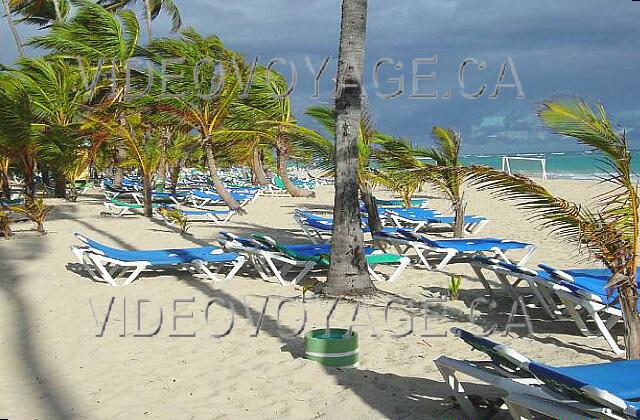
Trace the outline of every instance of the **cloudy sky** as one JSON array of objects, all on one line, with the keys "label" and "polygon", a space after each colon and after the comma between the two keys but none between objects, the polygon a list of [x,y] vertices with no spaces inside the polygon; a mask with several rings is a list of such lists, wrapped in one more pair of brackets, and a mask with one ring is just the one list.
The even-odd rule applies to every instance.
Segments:
[{"label": "cloudy sky", "polygon": [[[624,123],[640,149],[640,83],[640,3],[629,0],[528,0],[515,2],[511,0],[369,0],[366,79],[370,106],[379,128],[394,135],[407,137],[418,143],[429,144],[429,130],[434,124],[458,127],[466,140],[467,152],[511,150],[571,150],[571,142],[561,139],[536,140],[535,105],[542,100],[562,95],[577,94],[589,100],[601,100],[619,123]],[[341,2],[337,0],[178,0],[185,23],[204,33],[216,33],[231,47],[241,52],[249,59],[259,56],[262,63],[278,58],[286,59],[297,68],[297,83],[293,96],[296,114],[303,123],[311,124],[303,114],[308,105],[329,102],[337,54]],[[502,65],[510,56],[524,93],[524,99],[516,99],[517,89],[504,87],[497,98],[491,99]],[[415,87],[422,94],[437,92],[438,99],[416,99],[410,97],[413,90],[413,60],[437,57],[437,63],[417,65],[419,74],[435,73],[435,80],[420,80]],[[473,100],[463,98],[458,80],[459,67],[470,57],[486,64],[483,70],[471,64],[465,70],[466,91],[472,92],[487,84],[483,97]],[[3,43],[0,60],[6,62],[13,60],[16,54],[5,25],[1,25],[0,36]],[[314,98],[314,79],[306,60],[317,70],[327,56],[331,58],[320,81],[320,98]],[[397,91],[398,82],[388,82],[389,78],[404,79],[404,92],[393,99],[382,99],[376,94]],[[374,85],[374,65],[380,59],[391,59],[400,69],[388,64],[380,68],[378,89]],[[507,138],[504,130],[515,129],[514,123],[519,130],[531,130],[532,138]],[[160,17],[155,24],[155,36],[168,34],[169,20]],[[515,75],[508,66],[504,82],[512,84]],[[290,75],[290,70],[282,66],[277,68]],[[24,36],[33,32],[21,27]],[[471,127],[484,125],[482,131]]]}]

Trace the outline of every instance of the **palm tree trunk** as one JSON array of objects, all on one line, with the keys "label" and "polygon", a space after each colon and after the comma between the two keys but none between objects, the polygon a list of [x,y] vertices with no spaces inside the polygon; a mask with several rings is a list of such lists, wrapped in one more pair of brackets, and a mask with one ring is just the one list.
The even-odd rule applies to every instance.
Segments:
[{"label": "palm tree trunk", "polygon": [[298,188],[291,180],[288,175],[286,166],[288,159],[288,147],[281,141],[277,146],[277,164],[278,174],[282,180],[288,193],[293,197],[315,197],[315,193],[309,190]]},{"label": "palm tree trunk", "polygon": [[152,183],[151,174],[149,173],[143,173],[143,189],[144,211],[144,216],[150,218],[153,216],[152,188],[151,183]]},{"label": "palm tree trunk", "polygon": [[217,168],[212,146],[206,138],[204,142],[204,147],[207,163],[212,181],[217,194],[220,195],[230,209],[235,211],[241,214],[245,214],[246,212],[235,199],[231,196],[218,176]]},{"label": "palm tree trunk", "polygon": [[161,155],[160,160],[158,166],[158,171],[155,188],[159,192],[164,192],[166,180],[167,162],[166,163],[167,147],[171,139],[171,134],[170,130],[166,129],[162,131],[161,144]]},{"label": "palm tree trunk", "polygon": [[122,184],[124,179],[124,168],[120,166],[120,164],[124,158],[126,152],[122,146],[118,145],[115,151],[114,156],[114,163],[115,169],[114,173],[113,186],[116,188],[122,188]]},{"label": "palm tree trunk", "polygon": [[459,197],[459,198],[453,201],[452,204],[454,212],[454,238],[463,238],[464,234],[464,222],[465,208],[464,201],[463,197]]},{"label": "palm tree trunk", "polygon": [[269,181],[266,176],[262,162],[262,152],[259,147],[255,147],[253,151],[252,167],[252,171],[255,183],[253,184],[256,185],[265,186],[269,185]]},{"label": "palm tree trunk", "polygon": [[62,17],[60,7],[59,0],[53,0],[53,2],[56,18],[56,23],[62,22]]},{"label": "palm tree trunk", "polygon": [[7,22],[15,41],[20,57],[24,57],[25,55],[24,48],[16,27],[15,23],[13,20],[12,13],[7,0],[2,0],[4,8],[6,15]]},{"label": "palm tree trunk", "polygon": [[171,173],[170,187],[170,191],[172,194],[176,194],[178,185],[181,167],[180,163],[172,168]]},{"label": "palm tree trunk", "polygon": [[357,174],[358,158],[357,142],[362,103],[362,81],[367,13],[367,0],[343,0],[337,84],[337,96],[335,104],[336,116],[336,170],[334,212],[330,269],[324,292],[331,295],[364,294],[371,293],[375,290],[369,275],[365,256],[363,235],[360,223]]},{"label": "palm tree trunk", "polygon": [[147,42],[149,45],[152,41],[152,22],[151,9],[150,0],[144,0],[145,18],[146,27],[147,35]]},{"label": "palm tree trunk", "polygon": [[54,198],[66,198],[66,192],[67,180],[65,174],[57,170],[54,173]]},{"label": "palm tree trunk", "polygon": [[640,316],[638,312],[638,293],[637,288],[626,287],[619,290],[620,298],[620,305],[622,310],[625,329],[625,338],[626,356],[627,360],[636,360],[640,359]]},{"label": "palm tree trunk", "polygon": [[25,186],[25,202],[34,202],[36,194],[35,166],[34,161],[27,161],[23,166],[23,171]]},{"label": "palm tree trunk", "polygon": [[9,160],[7,159],[0,159],[0,191],[7,200],[11,200],[11,190],[8,176]]},{"label": "palm tree trunk", "polygon": [[367,211],[368,223],[369,228],[372,233],[379,232],[383,230],[382,224],[376,200],[370,185],[361,185],[360,188],[360,193],[364,202]]}]

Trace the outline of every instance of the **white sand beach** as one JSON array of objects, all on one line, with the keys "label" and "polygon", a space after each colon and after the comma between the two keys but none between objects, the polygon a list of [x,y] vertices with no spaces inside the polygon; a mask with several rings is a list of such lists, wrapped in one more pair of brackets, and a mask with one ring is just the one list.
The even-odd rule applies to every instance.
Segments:
[{"label": "white sand beach", "polygon": [[[220,229],[240,234],[264,233],[291,244],[307,242],[291,216],[296,207],[332,208],[332,187],[319,187],[317,198],[261,197],[248,206],[248,215],[235,218],[222,228],[203,223],[193,225],[190,236],[183,237],[165,225],[139,216],[120,218],[100,216],[104,209],[99,192],[81,197],[76,204],[58,200],[48,200],[55,208],[46,225],[48,235],[41,237],[32,231],[29,223],[15,225],[16,237],[0,243],[0,419],[238,419],[261,418],[304,419],[315,418],[390,419],[463,418],[432,360],[444,355],[456,358],[483,358],[456,337],[442,337],[453,326],[481,332],[468,318],[470,303],[484,295],[484,289],[466,263],[447,268],[465,276],[459,302],[432,303],[426,336],[422,309],[392,305],[388,324],[384,322],[384,306],[391,298],[407,298],[419,302],[447,291],[448,276],[411,267],[394,283],[376,283],[381,293],[365,300],[377,337],[367,325],[354,327],[360,334],[360,367],[353,369],[329,368],[303,358],[303,334],[295,335],[304,320],[300,291],[260,280],[247,263],[243,272],[229,283],[212,285],[187,273],[146,274],[129,286],[116,288],[96,282],[79,272],[70,249],[76,231],[110,246],[126,249],[170,248],[216,244]],[[551,321],[541,309],[530,309],[535,336],[527,337],[525,328],[514,328],[507,337],[501,329],[492,337],[533,358],[558,365],[618,359],[602,338],[584,338],[571,321]],[[510,203],[496,201],[484,193],[469,190],[467,213],[487,216],[491,221],[479,235],[534,243],[538,247],[527,266],[543,263],[565,268],[590,265],[570,247],[540,230]],[[553,180],[541,182],[562,197],[580,202],[596,195],[600,187],[589,181]],[[333,301],[315,299],[309,292],[305,305],[307,316],[304,332],[324,326]],[[485,320],[486,306],[478,306],[477,324],[490,321],[505,323],[512,300],[497,293],[499,315]],[[347,327],[351,324],[356,304],[342,301],[331,318],[331,326]],[[392,336],[407,329],[407,317],[415,314],[414,331],[405,337]],[[368,324],[367,309],[361,305],[355,324]],[[433,198],[429,206],[448,211],[448,202]],[[135,336],[155,331],[161,307],[163,318],[158,334],[148,337]],[[111,312],[102,337],[96,336],[112,301]],[[253,321],[258,319],[268,296],[263,322],[257,334]],[[236,309],[232,328],[224,337],[214,338],[231,328],[230,304]],[[141,309],[141,326],[137,332],[138,304]],[[476,387],[473,393],[484,394],[483,386]],[[280,305],[287,297],[296,300]],[[174,321],[174,314],[185,316]]]}]

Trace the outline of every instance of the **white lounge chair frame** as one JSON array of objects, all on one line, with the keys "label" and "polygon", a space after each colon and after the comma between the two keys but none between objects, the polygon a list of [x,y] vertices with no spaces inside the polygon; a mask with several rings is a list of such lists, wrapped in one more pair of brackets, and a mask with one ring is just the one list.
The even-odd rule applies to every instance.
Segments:
[{"label": "white lounge chair frame", "polygon": [[[622,313],[620,309],[604,304],[598,296],[585,291],[574,292],[559,284],[555,284],[546,279],[542,279],[536,276],[510,270],[498,266],[480,265],[476,262],[471,262],[476,274],[483,283],[488,281],[480,269],[487,269],[496,273],[496,277],[501,280],[503,286],[511,288],[511,293],[517,296],[516,288],[508,281],[508,277],[525,280],[530,286],[538,301],[547,313],[553,318],[558,319],[563,310],[574,322],[580,331],[585,337],[592,338],[603,337],[614,353],[621,355],[626,353],[617,343],[611,332],[612,328],[622,319]],[[594,331],[588,327],[585,320],[579,310],[584,310],[595,324],[598,331]],[[562,305],[560,309],[554,302],[553,295],[557,296]],[[604,320],[603,316],[608,316]]]},{"label": "white lounge chair frame", "polygon": [[[424,242],[414,241],[397,238],[392,238],[385,236],[375,236],[375,239],[381,242],[389,244],[394,247],[399,254],[407,256],[417,256],[419,263],[417,264],[423,266],[429,270],[440,271],[451,262],[455,257],[463,255],[467,256],[480,255],[486,255],[487,252],[492,252],[495,258],[498,258],[505,262],[520,265],[526,264],[536,249],[535,245],[530,244],[523,248],[525,254],[516,262],[512,261],[506,256],[505,252],[498,247],[493,247],[487,251],[468,252],[460,251],[454,248],[440,248],[431,246]],[[435,258],[435,264],[434,257],[440,255],[440,259]]]},{"label": "white lounge chair frame", "polygon": [[[129,262],[113,259],[105,256],[101,251],[88,247],[80,247],[75,245],[70,247],[79,262],[94,280],[105,282],[114,287],[121,285],[125,286],[130,284],[139,277],[142,272],[148,269],[163,270],[168,268],[173,269],[178,269],[183,268],[193,273],[203,275],[214,282],[224,282],[232,279],[242,267],[246,261],[245,256],[239,256],[234,262],[216,263],[208,263],[199,259],[195,259],[189,263],[173,266],[155,266],[151,263],[147,261],[139,261]],[[230,271],[223,277],[219,276],[224,266],[231,265]],[[127,275],[119,285],[117,279]],[[210,271],[213,264],[218,266],[215,271]]]},{"label": "white lounge chair frame", "polygon": [[[428,231],[431,226],[443,225],[450,226],[448,223],[433,222],[431,221],[410,219],[394,213],[393,214],[392,210],[387,213],[386,217],[390,219],[395,227],[402,228],[408,228],[416,232],[418,232],[423,229]],[[464,231],[471,235],[474,235],[480,232],[489,222],[486,218],[473,223],[464,223]],[[441,216],[439,213],[433,217]]]},{"label": "white lounge chair frame", "polygon": [[623,420],[624,418],[617,415],[603,407],[589,405],[575,400],[561,398],[558,394],[544,391],[541,381],[534,378],[523,378],[515,377],[490,362],[476,362],[456,360],[442,355],[434,362],[464,413],[472,419],[482,418],[470,400],[464,387],[457,374],[460,373],[476,379],[493,387],[500,394],[513,418],[518,419],[532,419],[536,418],[532,413],[540,413],[555,419],[567,419],[584,420],[597,418]]}]

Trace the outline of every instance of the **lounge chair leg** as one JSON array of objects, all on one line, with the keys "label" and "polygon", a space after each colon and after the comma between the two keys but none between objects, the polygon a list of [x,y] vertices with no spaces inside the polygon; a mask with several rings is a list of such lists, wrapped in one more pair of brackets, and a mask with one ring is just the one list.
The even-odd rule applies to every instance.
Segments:
[{"label": "lounge chair leg", "polygon": [[587,337],[595,337],[598,335],[589,329],[578,311],[572,301],[571,301],[565,297],[559,292],[557,294],[561,301],[564,305],[565,309],[576,325],[582,334]]},{"label": "lounge chair leg", "polygon": [[239,256],[233,264],[232,268],[226,276],[225,275],[224,281],[228,281],[234,278],[238,271],[243,267],[246,262],[246,258],[243,256]]},{"label": "lounge chair leg", "polygon": [[481,268],[473,265],[471,265],[471,267],[475,274],[482,284],[490,296],[493,296],[493,292],[489,283]]},{"label": "lounge chair leg", "polygon": [[507,407],[512,418],[518,420],[526,420],[533,419],[531,411],[525,407],[508,400],[505,400],[505,404]]},{"label": "lounge chair leg", "polygon": [[599,330],[602,335],[613,351],[617,354],[625,354],[626,352],[619,347],[616,341],[610,332],[605,323],[597,312],[593,312],[587,309]]},{"label": "lounge chair leg", "polygon": [[450,388],[460,407],[465,414],[472,419],[477,419],[481,418],[478,413],[475,407],[466,395],[465,390],[461,383],[456,376],[454,370],[441,364],[435,363],[445,382]]},{"label": "lounge chair leg", "polygon": [[402,257],[400,261],[400,265],[399,266],[394,272],[387,280],[387,282],[395,282],[400,275],[409,265],[411,261],[410,258],[406,257]]}]

